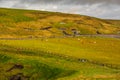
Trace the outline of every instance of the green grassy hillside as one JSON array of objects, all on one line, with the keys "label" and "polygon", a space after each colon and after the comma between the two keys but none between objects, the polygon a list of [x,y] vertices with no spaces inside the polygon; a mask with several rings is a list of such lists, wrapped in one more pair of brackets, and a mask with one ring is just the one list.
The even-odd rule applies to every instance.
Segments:
[{"label": "green grassy hillside", "polygon": [[[117,21],[105,20],[92,17],[80,15],[67,14],[54,12],[40,11],[28,10],[10,9],[0,8],[0,36],[1,38],[6,37],[41,37],[46,37],[44,36],[50,37],[66,35],[73,35],[73,30],[75,30],[79,33],[77,34],[119,34],[120,30],[120,23],[119,25],[120,21]],[[64,29],[64,33],[63,31]]]},{"label": "green grassy hillside", "polygon": [[[59,13],[57,12],[38,11],[32,10],[26,10],[14,9],[0,8],[0,80],[119,80],[120,78],[120,40],[119,36],[120,32],[120,21],[118,20],[105,20],[87,16],[81,15]],[[77,36],[81,34],[95,34],[97,35],[85,35]],[[98,36],[97,34],[116,34],[114,35],[100,35]],[[69,36],[74,36],[72,37],[67,37]],[[116,36],[117,37],[112,37],[112,36]]]},{"label": "green grassy hillside", "polygon": [[[1,40],[0,43],[0,79],[3,80],[8,80],[13,75],[17,75],[15,74],[21,73],[25,76],[29,76],[29,80],[98,80],[119,80],[120,76],[120,46],[119,48],[120,43],[120,39],[105,38],[93,37],[94,38],[88,37],[80,37],[76,38],[64,38],[60,39],[60,38],[47,39],[43,39],[23,40]],[[16,64],[18,64],[24,66],[24,69],[14,68],[11,71],[7,71]],[[28,78],[24,79],[27,80],[27,79]]]}]

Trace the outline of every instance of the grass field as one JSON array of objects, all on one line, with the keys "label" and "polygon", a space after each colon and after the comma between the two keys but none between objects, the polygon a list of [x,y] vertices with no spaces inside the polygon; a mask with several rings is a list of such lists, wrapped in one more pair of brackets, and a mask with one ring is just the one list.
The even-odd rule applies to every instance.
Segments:
[{"label": "grass field", "polygon": [[[113,35],[120,36],[120,21],[118,20],[108,20],[96,18],[88,16],[73,14],[67,14],[55,12],[28,10],[14,9],[0,8],[0,80],[119,80],[120,78],[120,38],[117,38],[107,37],[109,35]],[[90,36],[85,36],[85,34],[86,34],[91,35]],[[90,34],[97,35],[95,36],[91,36],[92,35]],[[104,34],[107,34],[105,38]]]},{"label": "grass field", "polygon": [[[27,76],[30,76],[30,80],[82,80],[86,79],[91,80],[95,79],[106,80],[118,80],[120,77],[120,50],[120,46],[119,48],[120,43],[120,39],[96,37],[79,37],[77,38],[47,38],[43,39],[23,40],[0,40],[0,58],[1,60],[0,65],[0,69],[1,73],[0,74],[0,78],[3,79],[7,80],[11,75],[19,73],[22,73]],[[24,69],[20,70],[18,69],[14,69],[9,72],[5,71],[9,69],[16,64],[20,64],[24,66]]]},{"label": "grass field", "polygon": [[[73,35],[72,29],[76,30],[80,34],[119,34],[120,32],[120,21],[118,20],[106,20],[92,17],[81,15],[71,14],[67,14],[55,12],[40,11],[30,10],[11,9],[4,8],[0,8],[0,38],[4,38],[8,37],[8,38],[29,37],[49,37],[58,36],[62,36],[64,35],[63,31],[70,35]],[[47,27],[52,27],[49,29],[43,29],[45,28],[49,28]]]}]

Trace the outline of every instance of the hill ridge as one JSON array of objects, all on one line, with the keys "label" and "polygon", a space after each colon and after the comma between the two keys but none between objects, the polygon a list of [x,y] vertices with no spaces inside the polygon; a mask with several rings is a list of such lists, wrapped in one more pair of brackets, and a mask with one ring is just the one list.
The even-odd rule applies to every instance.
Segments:
[{"label": "hill ridge", "polygon": [[[46,37],[63,36],[68,36],[72,35],[73,36],[81,34],[120,34],[120,21],[118,20],[110,20],[100,19],[98,18],[81,15],[75,14],[71,14],[55,12],[42,11],[30,10],[14,9],[4,8],[0,8],[0,38],[8,37],[9,38],[14,37],[12,38],[20,37],[24,38],[25,37]],[[47,29],[48,28],[50,29]]]}]

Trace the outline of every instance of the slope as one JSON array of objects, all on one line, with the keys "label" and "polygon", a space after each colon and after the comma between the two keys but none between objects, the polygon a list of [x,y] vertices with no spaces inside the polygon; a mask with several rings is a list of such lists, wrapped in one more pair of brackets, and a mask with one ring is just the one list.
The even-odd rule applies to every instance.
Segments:
[{"label": "slope", "polygon": [[67,36],[83,34],[119,34],[120,30],[120,25],[116,23],[118,23],[118,21],[112,21],[100,19],[92,17],[81,15],[73,14],[69,14],[54,12],[41,11],[29,10],[11,9],[4,8],[0,8],[0,36],[1,38],[6,37],[10,38],[21,37],[51,37],[67,35]]}]

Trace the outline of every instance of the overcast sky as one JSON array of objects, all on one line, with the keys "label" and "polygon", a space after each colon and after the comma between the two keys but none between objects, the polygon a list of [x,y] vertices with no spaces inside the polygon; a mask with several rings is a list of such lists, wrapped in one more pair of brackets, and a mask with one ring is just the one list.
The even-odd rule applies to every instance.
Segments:
[{"label": "overcast sky", "polygon": [[71,13],[78,14],[87,15],[101,18],[112,19],[120,19],[120,0],[0,0],[0,7],[15,8],[29,9],[42,10],[52,11],[59,12]]}]

